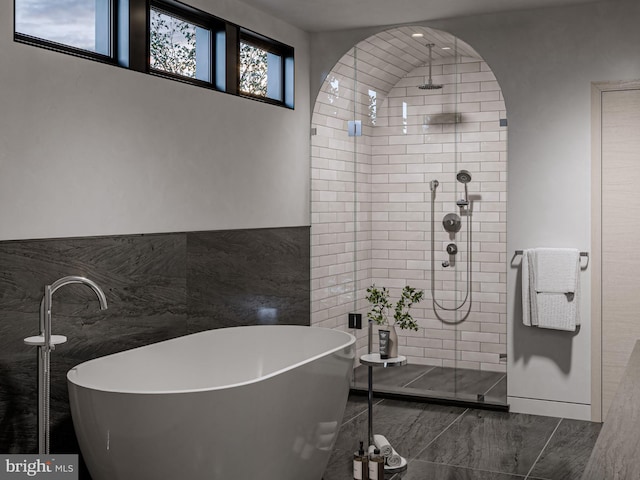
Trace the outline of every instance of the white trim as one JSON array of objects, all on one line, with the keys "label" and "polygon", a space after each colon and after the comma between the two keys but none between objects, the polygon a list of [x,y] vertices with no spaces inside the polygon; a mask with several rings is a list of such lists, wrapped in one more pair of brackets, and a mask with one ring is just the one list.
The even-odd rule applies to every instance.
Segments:
[{"label": "white trim", "polygon": [[507,400],[510,407],[509,411],[512,413],[521,413],[546,416],[583,420],[591,420],[591,405],[575,403],[553,401],[509,396]]}]

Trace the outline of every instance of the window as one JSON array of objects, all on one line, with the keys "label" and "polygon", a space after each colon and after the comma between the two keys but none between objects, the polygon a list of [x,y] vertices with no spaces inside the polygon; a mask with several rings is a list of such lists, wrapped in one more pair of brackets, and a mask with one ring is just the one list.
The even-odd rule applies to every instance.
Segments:
[{"label": "window", "polygon": [[111,0],[99,0],[87,1],[61,0],[53,2],[49,0],[15,0],[15,33],[25,42],[38,44],[43,41],[58,44],[59,48],[82,51],[108,57],[112,56],[111,7]]},{"label": "window", "polygon": [[293,108],[294,92],[294,53],[293,48],[174,0],[14,0],[15,41],[117,65],[124,68],[160,76],[269,103]]},{"label": "window", "polygon": [[377,92],[368,88],[369,106],[369,116],[371,125],[376,125],[377,117]]},{"label": "window", "polygon": [[289,89],[293,82],[293,49],[285,45],[254,33],[242,29],[239,44],[239,63],[240,67],[239,90],[242,95],[259,98],[293,107],[293,91]]},{"label": "window", "polygon": [[245,42],[240,42],[240,92],[263,97],[267,97],[268,79],[268,52]]},{"label": "window", "polygon": [[209,30],[161,11],[155,8],[151,8],[150,15],[150,68],[177,75],[209,82],[211,78],[210,59],[211,34]]}]

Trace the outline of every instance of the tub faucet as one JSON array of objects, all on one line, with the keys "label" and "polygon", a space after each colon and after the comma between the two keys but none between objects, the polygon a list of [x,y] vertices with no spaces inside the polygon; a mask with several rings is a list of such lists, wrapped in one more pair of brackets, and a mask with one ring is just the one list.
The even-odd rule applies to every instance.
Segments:
[{"label": "tub faucet", "polygon": [[76,276],[66,276],[55,281],[53,284],[45,286],[44,293],[41,303],[40,314],[40,334],[44,336],[44,349],[51,350],[54,346],[51,341],[51,319],[52,297],[55,292],[60,288],[66,285],[77,283],[89,286],[97,296],[100,304],[100,309],[104,310],[108,308],[106,297],[102,289],[94,282],[84,277]]},{"label": "tub faucet", "polygon": [[24,342],[29,345],[37,346],[39,351],[38,360],[38,448],[39,454],[49,454],[50,418],[50,352],[55,348],[55,344],[67,342],[66,336],[56,335],[52,340],[51,323],[52,295],[60,288],[66,285],[77,283],[89,286],[97,296],[100,303],[100,310],[107,310],[107,302],[104,292],[96,283],[84,277],[76,276],[67,276],[57,280],[50,285],[46,285],[40,307],[40,317],[39,322],[40,332],[38,336],[26,338]]}]

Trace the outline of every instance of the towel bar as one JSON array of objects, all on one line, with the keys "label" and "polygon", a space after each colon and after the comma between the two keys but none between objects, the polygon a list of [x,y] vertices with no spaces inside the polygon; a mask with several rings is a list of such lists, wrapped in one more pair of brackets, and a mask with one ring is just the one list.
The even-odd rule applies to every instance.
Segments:
[{"label": "towel bar", "polygon": [[[583,257],[589,257],[589,253],[587,252],[580,252],[580,256]],[[521,255],[523,254],[523,250],[516,250],[515,253],[515,255]]]}]

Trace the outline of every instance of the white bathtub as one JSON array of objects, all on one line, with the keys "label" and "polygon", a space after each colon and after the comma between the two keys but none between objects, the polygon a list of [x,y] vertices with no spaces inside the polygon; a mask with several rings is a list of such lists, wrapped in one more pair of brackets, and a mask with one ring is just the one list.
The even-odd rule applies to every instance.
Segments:
[{"label": "white bathtub", "polygon": [[195,480],[199,479],[242,480],[320,480],[326,467],[344,413],[355,354],[355,338],[348,333],[327,329],[297,326],[250,326],[207,331],[154,344],[85,362],[71,369],[67,375],[73,422],[84,459],[94,480]]}]

